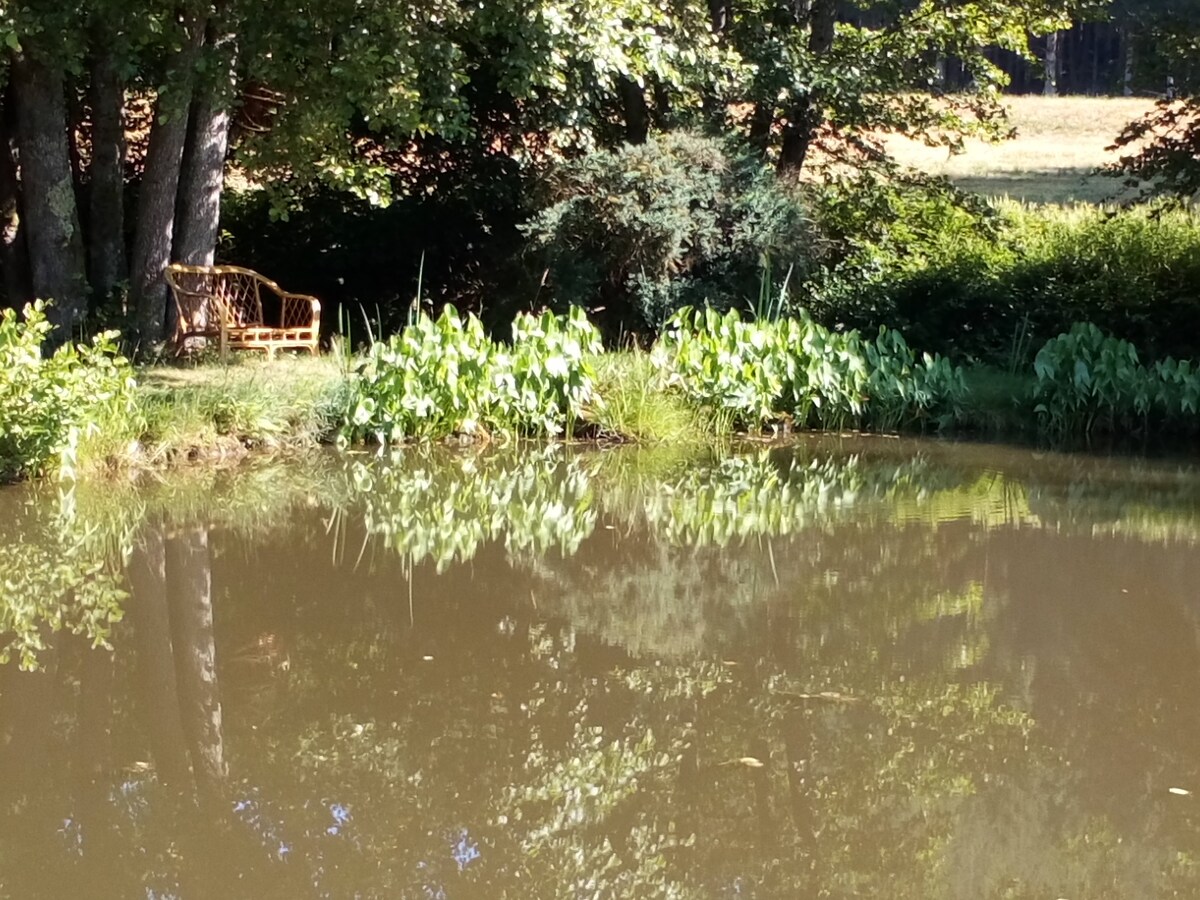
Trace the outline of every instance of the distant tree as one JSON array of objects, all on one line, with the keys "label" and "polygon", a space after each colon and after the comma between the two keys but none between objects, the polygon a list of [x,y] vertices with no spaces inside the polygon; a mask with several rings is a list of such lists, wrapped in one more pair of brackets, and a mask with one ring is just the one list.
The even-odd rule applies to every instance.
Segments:
[{"label": "distant tree", "polygon": [[[1200,97],[1194,93],[1196,86],[1191,79],[1174,76],[1164,79],[1164,91],[1153,109],[1127,126],[1117,137],[1112,148],[1124,154],[1107,169],[1111,174],[1124,176],[1131,187],[1140,187],[1145,195],[1165,195],[1187,200],[1200,193]],[[1162,0],[1135,3],[1131,0],[1114,0],[1113,16],[1136,24],[1151,39],[1168,72],[1176,72],[1180,76],[1190,71],[1191,62],[1200,54],[1200,2],[1191,0],[1171,4]]]}]

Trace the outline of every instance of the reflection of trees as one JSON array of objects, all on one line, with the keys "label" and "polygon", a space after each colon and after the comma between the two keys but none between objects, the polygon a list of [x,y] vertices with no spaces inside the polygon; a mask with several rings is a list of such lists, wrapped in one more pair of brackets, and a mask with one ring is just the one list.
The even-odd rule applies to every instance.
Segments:
[{"label": "reflection of trees", "polygon": [[[299,896],[629,896],[890,897],[1191,896],[1200,878],[1185,854],[1200,828],[1163,790],[1200,785],[1200,717],[1191,711],[1191,680],[1200,666],[1196,614],[1188,605],[1200,564],[1176,549],[1187,530],[1149,530],[1130,503],[1102,510],[1094,468],[1050,458],[1000,472],[983,458],[956,465],[943,448],[847,454],[819,444],[796,455],[772,449],[713,466],[619,452],[593,456],[554,451],[492,457],[421,452],[414,461],[341,462],[272,496],[269,477],[207,474],[197,485],[104,498],[78,494],[73,522],[114,522],[78,543],[108,568],[128,552],[126,619],[108,632],[123,655],[85,655],[39,611],[26,632],[46,641],[45,671],[17,677],[0,668],[0,892],[24,896],[84,895],[88,884],[120,884],[120,894]],[[36,859],[67,860],[61,872],[25,889]],[[1184,522],[1191,501],[1163,504],[1155,487],[1143,504]],[[213,860],[244,879],[225,883]]]},{"label": "reflection of trees", "polygon": [[536,567],[544,555],[572,556],[590,538],[601,515],[619,532],[638,529],[662,544],[682,547],[738,545],[802,534],[815,535],[836,527],[972,521],[995,528],[1014,525],[1058,531],[1126,533],[1144,539],[1200,540],[1200,479],[1187,467],[1058,456],[1015,456],[1008,450],[897,442],[820,440],[719,458],[623,450],[586,453],[551,446],[482,453],[424,449],[370,461],[319,456],[292,467],[253,466],[227,471],[190,472],[146,487],[82,485],[64,495],[5,491],[0,529],[0,569],[6,573],[0,623],[5,647],[33,665],[44,630],[66,628],[103,643],[120,611],[121,587],[115,574],[127,558],[142,522],[161,516],[249,533],[266,533],[296,508],[317,507],[333,511],[338,525],[363,522],[373,545],[402,556],[409,564],[466,562],[486,546],[502,543],[512,557]]},{"label": "reflection of trees", "polygon": [[183,730],[170,621],[170,609],[166,588],[166,552],[162,524],[148,524],[137,540],[130,563],[128,574],[132,589],[129,604],[129,616],[137,649],[137,664],[153,757],[159,776],[170,785],[185,784],[190,770]]},{"label": "reflection of trees", "polygon": [[0,490],[0,666],[15,656],[23,668],[34,668],[51,632],[65,631],[85,635],[97,644],[106,641],[114,623],[120,619],[123,594],[118,576],[103,552],[98,551],[87,530],[74,519],[69,504],[60,504],[60,495],[45,490],[22,487]]},{"label": "reflection of trees", "polygon": [[[274,820],[288,823],[296,854],[320,862],[324,889],[335,894],[355,888],[369,894],[474,890],[488,896],[714,896],[736,889],[774,896],[804,896],[814,884],[906,896],[939,896],[937,854],[966,795],[1026,744],[1027,720],[997,704],[990,691],[947,688],[936,683],[884,688],[856,703],[804,700],[801,694],[840,675],[831,669],[809,681],[762,662],[752,671],[705,662],[646,668],[623,665],[597,670],[588,658],[595,651],[570,633],[521,625],[495,649],[470,654],[471,671],[454,671],[455,663],[420,678],[421,688],[332,719],[295,709],[282,713],[288,724],[269,737],[249,734],[248,779],[260,787]],[[403,640],[387,642],[356,662],[370,665],[374,682],[405,685],[410,654]],[[327,835],[330,807],[310,804],[315,795],[350,807],[344,837]],[[464,834],[481,858],[459,871],[453,852]],[[948,726],[958,736],[951,746],[930,754]],[[902,874],[901,892],[889,889]],[[387,858],[386,871],[370,863]]]},{"label": "reflection of trees", "polygon": [[181,787],[190,773],[203,796],[219,795],[227,775],[222,729],[222,717],[216,670],[208,532],[191,526],[165,537],[161,522],[146,525],[136,545],[129,570],[134,592],[130,601],[147,714],[158,772],[166,782]]},{"label": "reflection of trees", "polygon": [[196,528],[188,528],[167,540],[167,592],[171,602],[172,635],[184,731],[189,741],[194,773],[201,790],[207,793],[218,793],[227,775],[223,745],[221,704],[217,684],[208,531]]}]

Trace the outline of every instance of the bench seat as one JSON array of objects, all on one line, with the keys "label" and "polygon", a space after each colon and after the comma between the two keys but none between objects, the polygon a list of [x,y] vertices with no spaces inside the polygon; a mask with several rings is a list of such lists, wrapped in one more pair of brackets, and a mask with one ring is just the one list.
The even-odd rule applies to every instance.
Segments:
[{"label": "bench seat", "polygon": [[219,342],[221,358],[226,359],[228,349],[264,350],[270,359],[278,349],[301,349],[317,355],[319,338],[320,303],[314,296],[285,292],[274,282],[251,270],[233,266],[193,266],[173,264],[166,269],[166,278],[175,301],[176,323],[171,342],[179,354],[214,339]]}]

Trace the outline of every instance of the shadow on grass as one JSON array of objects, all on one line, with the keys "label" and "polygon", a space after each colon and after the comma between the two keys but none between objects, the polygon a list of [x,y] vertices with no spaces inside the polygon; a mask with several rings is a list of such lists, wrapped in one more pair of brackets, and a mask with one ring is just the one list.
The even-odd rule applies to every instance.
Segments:
[{"label": "shadow on grass", "polygon": [[1093,169],[1068,167],[1064,168],[1049,168],[1038,171],[998,171],[983,175],[951,177],[956,186],[965,191],[999,199],[1005,198],[1038,205],[1068,205],[1080,203],[1097,204],[1125,200],[1127,190],[1120,179],[1095,173]]}]

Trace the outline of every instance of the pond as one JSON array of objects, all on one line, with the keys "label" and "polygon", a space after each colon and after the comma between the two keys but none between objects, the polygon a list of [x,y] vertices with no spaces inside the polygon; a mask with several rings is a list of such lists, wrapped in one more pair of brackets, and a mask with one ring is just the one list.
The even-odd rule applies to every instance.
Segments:
[{"label": "pond", "polygon": [[925,441],[833,437],[709,452],[545,447],[323,456],[127,481],[28,486],[0,490],[0,836],[0,897],[642,898],[1111,898],[1200,896],[1200,467],[1184,461],[1109,458]]}]

